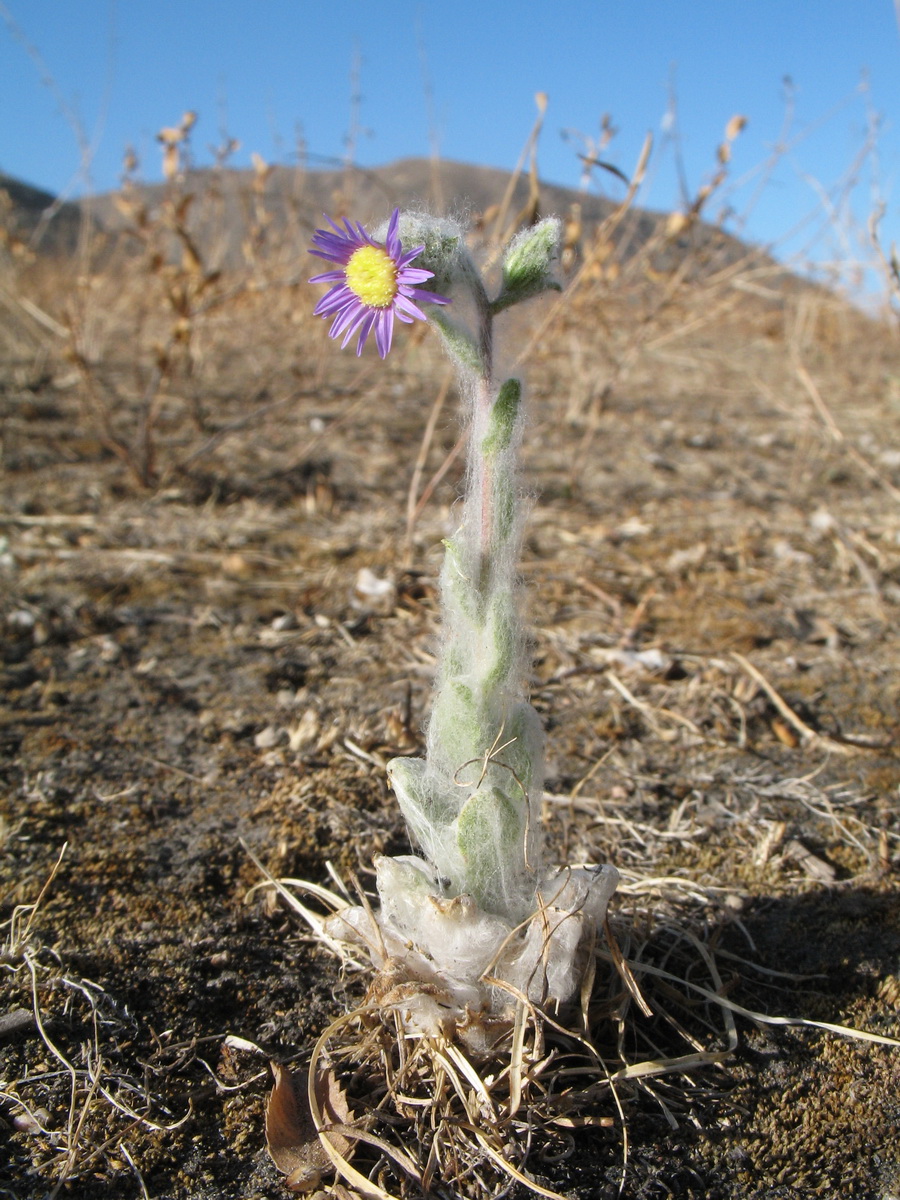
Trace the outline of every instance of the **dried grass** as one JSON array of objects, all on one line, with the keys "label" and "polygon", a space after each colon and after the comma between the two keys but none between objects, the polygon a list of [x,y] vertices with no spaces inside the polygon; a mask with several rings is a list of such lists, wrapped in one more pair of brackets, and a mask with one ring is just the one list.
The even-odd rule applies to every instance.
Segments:
[{"label": "dried grass", "polygon": [[[152,1069],[143,1078],[124,1072],[115,1065],[121,1058],[119,1044],[129,1036],[129,1018],[100,986],[67,972],[36,936],[35,926],[63,864],[65,845],[35,902],[17,906],[4,926],[6,933],[0,956],[0,968],[10,976],[27,975],[34,1026],[52,1064],[0,1085],[0,1096],[12,1107],[16,1127],[26,1132],[36,1142],[36,1156],[50,1181],[47,1200],[53,1200],[85,1176],[101,1171],[117,1174],[123,1158],[145,1195],[147,1191],[140,1171],[129,1153],[128,1144],[138,1130],[168,1136],[191,1119],[191,1108],[176,1119],[151,1089]],[[87,1037],[64,1050],[51,1034],[50,1011],[54,1025],[62,1019],[84,1027]],[[59,1079],[68,1079],[68,1106],[64,1114],[54,1115],[49,1107]]]}]

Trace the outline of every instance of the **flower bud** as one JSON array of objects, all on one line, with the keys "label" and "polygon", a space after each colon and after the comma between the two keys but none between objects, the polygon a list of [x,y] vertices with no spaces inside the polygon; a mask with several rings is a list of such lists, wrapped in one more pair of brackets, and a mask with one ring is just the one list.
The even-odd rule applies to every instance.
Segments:
[{"label": "flower bud", "polygon": [[[405,249],[420,245],[424,248],[415,261],[415,266],[432,272],[433,277],[428,285],[438,291],[449,292],[455,284],[466,278],[475,271],[465,242],[464,231],[461,226],[449,219],[417,214],[403,211],[400,216],[398,234]],[[381,230],[376,230],[376,239],[381,236]]]},{"label": "flower bud", "polygon": [[502,269],[503,281],[500,293],[491,307],[497,312],[549,289],[561,290],[559,285],[552,277],[553,266],[558,256],[562,232],[562,224],[558,218],[552,217],[544,220],[517,235],[505,251]]}]

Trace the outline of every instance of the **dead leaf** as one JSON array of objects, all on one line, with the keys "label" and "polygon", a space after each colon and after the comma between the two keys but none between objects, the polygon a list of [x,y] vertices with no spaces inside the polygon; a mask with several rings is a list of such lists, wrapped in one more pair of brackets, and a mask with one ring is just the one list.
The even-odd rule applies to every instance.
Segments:
[{"label": "dead leaf", "polygon": [[771,721],[771,727],[779,741],[790,748],[796,748],[799,744],[799,739],[793,729],[784,721],[778,717],[774,717]]},{"label": "dead leaf", "polygon": [[708,552],[708,544],[700,541],[692,546],[676,550],[670,554],[666,564],[667,572],[678,573],[688,568],[697,567],[704,561]]},{"label": "dead leaf", "polygon": [[[315,1090],[323,1121],[329,1124],[349,1126],[354,1123],[345,1092],[330,1066],[327,1065],[316,1074]],[[343,1134],[331,1133],[328,1137],[329,1142],[342,1157],[350,1158],[354,1143]]]},{"label": "dead leaf", "polygon": [[[271,1066],[275,1080],[275,1086],[268,1100],[265,1120],[267,1147],[275,1166],[286,1175],[285,1183],[289,1190],[300,1193],[312,1192],[318,1187],[323,1173],[331,1173],[331,1161],[312,1120],[307,1097],[308,1077],[305,1072],[294,1074],[286,1067],[273,1061]],[[317,1073],[316,1092],[324,1122],[348,1125],[353,1122],[345,1094],[330,1067]],[[341,1157],[348,1158],[352,1150],[352,1141],[338,1133],[328,1135],[330,1143]]]},{"label": "dead leaf", "polygon": [[249,576],[253,573],[253,565],[240,553],[234,552],[223,557],[221,564],[221,569],[226,576],[234,578],[245,578]]},{"label": "dead leaf", "polygon": [[774,853],[781,845],[784,839],[787,828],[786,823],[782,821],[771,821],[767,823],[768,827],[758,843],[753,856],[753,861],[755,865],[760,867],[765,866]]},{"label": "dead leaf", "polygon": [[[297,1087],[291,1072],[286,1066],[270,1062],[276,1084],[267,1102],[265,1124],[268,1151],[277,1168],[288,1177],[286,1183],[290,1190],[298,1192],[311,1192],[318,1186],[322,1173],[330,1167],[329,1157],[321,1143],[312,1121],[306,1098],[306,1076],[297,1076]],[[297,1089],[301,1089],[302,1099],[298,1098]]]},{"label": "dead leaf", "polygon": [[180,161],[177,145],[170,143],[166,143],[163,156],[163,173],[166,180],[170,182],[174,180],[178,173]]},{"label": "dead leaf", "polygon": [[164,127],[157,133],[157,140],[167,146],[173,146],[183,140],[184,134],[181,128],[171,127]]},{"label": "dead leaf", "polygon": [[785,847],[783,859],[796,861],[808,876],[824,884],[834,883],[837,873],[835,869],[830,863],[814,854],[798,840],[792,839]]},{"label": "dead leaf", "polygon": [[292,752],[299,752],[312,743],[319,737],[321,727],[319,716],[316,710],[310,707],[306,709],[295,725],[288,730],[289,736],[289,747]]},{"label": "dead leaf", "polygon": [[548,1123],[556,1127],[565,1129],[598,1128],[605,1128],[614,1127],[615,1119],[609,1116],[575,1115],[577,1116],[562,1116],[555,1118]]},{"label": "dead leaf", "polygon": [[675,238],[685,231],[691,225],[691,220],[689,216],[680,212],[673,212],[668,215],[666,226],[666,235],[670,238]]}]

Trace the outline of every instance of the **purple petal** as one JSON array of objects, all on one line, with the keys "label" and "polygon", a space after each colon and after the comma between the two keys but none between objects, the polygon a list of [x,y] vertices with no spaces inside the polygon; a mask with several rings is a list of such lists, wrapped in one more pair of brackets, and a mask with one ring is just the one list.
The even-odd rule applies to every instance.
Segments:
[{"label": "purple petal", "polygon": [[326,316],[333,313],[350,303],[359,303],[358,298],[345,285],[339,284],[332,288],[319,302],[314,310],[314,315],[321,315]]},{"label": "purple petal", "polygon": [[345,328],[347,323],[359,310],[361,306],[355,296],[345,300],[341,303],[333,306],[328,313],[320,314],[327,318],[331,317],[333,321],[331,329],[332,336],[335,336]]},{"label": "purple petal", "polygon": [[386,249],[396,263],[402,253],[402,246],[398,237],[398,231],[400,212],[399,208],[395,208],[391,216],[388,227],[386,241]]},{"label": "purple petal", "polygon": [[311,254],[333,261],[346,263],[352,254],[361,244],[365,244],[365,237],[363,241],[345,218],[343,230],[326,214],[325,218],[332,229],[317,229],[312,239],[315,249],[309,250]]},{"label": "purple petal", "polygon": [[307,253],[327,261],[345,264],[349,260],[350,252],[344,251],[327,252],[315,249],[309,249]]},{"label": "purple petal", "polygon": [[375,324],[375,335],[377,348],[381,358],[385,359],[391,348],[394,322],[394,310],[390,307],[383,310],[378,314]]},{"label": "purple petal", "polygon": [[332,327],[332,336],[337,337],[349,327],[351,331],[365,315],[368,310],[357,300],[353,303],[348,303],[336,313]]},{"label": "purple petal", "polygon": [[[369,318],[374,319],[374,314],[363,306],[358,309],[341,315],[334,323],[332,336],[338,337],[343,331],[344,335],[341,345],[342,349],[346,346],[356,332]],[[342,321],[338,328],[338,320]]]},{"label": "purple petal", "polygon": [[427,320],[426,314],[421,311],[410,299],[399,294],[394,301],[394,307],[398,314],[402,312],[408,313],[412,317],[422,320]]},{"label": "purple petal", "polygon": [[[425,248],[424,244],[404,254],[397,260],[398,269],[402,269],[422,253]],[[429,277],[434,273],[428,272]]]},{"label": "purple petal", "polygon": [[344,229],[342,230],[331,218],[325,217],[341,237],[353,241],[357,236],[352,225],[346,217],[343,220]]},{"label": "purple petal", "polygon": [[399,284],[406,284],[413,285],[424,282],[428,279],[433,277],[433,273],[426,270],[407,267],[397,272],[397,280]]},{"label": "purple petal", "polygon": [[333,246],[344,246],[348,241],[347,235],[335,227],[335,230],[318,229],[315,232],[312,240],[317,243]]},{"label": "purple petal", "polygon": [[402,286],[397,289],[399,294],[413,298],[418,301],[443,305],[450,304],[452,301],[448,298],[432,292],[419,288],[410,288]]},{"label": "purple petal", "polygon": [[[362,354],[362,351],[377,315],[375,311],[369,311],[359,326],[360,332],[356,353],[358,357]],[[342,345],[346,345],[346,341]]]},{"label": "purple petal", "polygon": [[326,316],[339,306],[337,302],[336,298],[342,289],[340,286],[336,286],[320,299],[313,311],[313,315],[318,316]]}]

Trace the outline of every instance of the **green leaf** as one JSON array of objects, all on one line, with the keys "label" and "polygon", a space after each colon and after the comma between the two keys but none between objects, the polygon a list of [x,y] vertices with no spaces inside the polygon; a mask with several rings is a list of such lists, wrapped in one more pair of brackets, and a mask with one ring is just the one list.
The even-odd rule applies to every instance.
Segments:
[{"label": "green leaf", "polygon": [[457,679],[443,680],[435,696],[429,728],[430,745],[437,768],[451,776],[465,763],[484,754],[486,733],[483,728],[475,698],[470,687]]},{"label": "green leaf", "polygon": [[438,309],[429,309],[429,318],[439,331],[447,351],[462,369],[478,376],[483,374],[484,366],[481,354],[475,342],[469,333],[451,320],[449,316]]},{"label": "green leaf", "polygon": [[441,787],[439,781],[428,770],[425,760],[416,758],[393,758],[387,765],[388,775],[398,800],[402,812],[417,840],[424,844],[427,834],[451,824],[457,816],[458,804],[454,804],[455,796],[447,795]]},{"label": "green leaf", "polygon": [[513,915],[520,904],[524,877],[524,804],[517,804],[495,786],[476,791],[465,804],[459,816],[457,837],[460,850],[466,865],[466,885],[484,910],[504,915]]},{"label": "green leaf", "polygon": [[509,378],[502,385],[490,413],[488,431],[482,442],[482,450],[485,456],[493,456],[507,449],[511,444],[521,405],[521,385],[519,379]]},{"label": "green leaf", "polygon": [[494,534],[497,550],[507,543],[514,532],[519,511],[518,500],[518,492],[510,472],[497,470],[494,482]]},{"label": "green leaf", "polygon": [[542,773],[544,737],[540,719],[531,704],[521,702],[514,707],[504,728],[502,741],[508,743],[498,757],[498,761],[510,769],[517,784],[526,793],[530,792],[534,779]]},{"label": "green leaf", "polygon": [[486,699],[505,688],[516,665],[516,652],[518,647],[517,624],[508,596],[502,594],[493,601],[489,629],[492,639],[492,658],[482,684],[482,692]]},{"label": "green leaf", "polygon": [[449,624],[454,622],[450,604],[457,605],[463,618],[474,626],[483,625],[483,597],[471,576],[464,559],[464,548],[456,538],[444,540],[446,554],[441,574],[441,582],[447,607],[446,616]]}]

